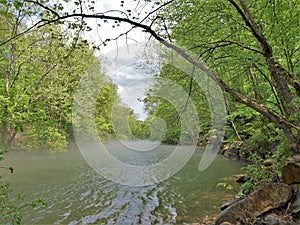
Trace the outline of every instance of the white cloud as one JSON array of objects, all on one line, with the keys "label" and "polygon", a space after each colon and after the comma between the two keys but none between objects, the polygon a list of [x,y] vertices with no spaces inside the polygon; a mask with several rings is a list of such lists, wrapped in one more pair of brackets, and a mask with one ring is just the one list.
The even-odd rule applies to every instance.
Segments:
[{"label": "white cloud", "polygon": [[[151,86],[152,82],[151,78],[152,74],[147,67],[142,68],[138,68],[138,66],[142,61],[140,56],[142,47],[140,44],[135,45],[134,43],[139,43],[148,40],[149,35],[144,32],[140,29],[134,29],[128,34],[127,38],[124,36],[120,37],[117,41],[108,42],[107,46],[101,48],[101,61],[103,61],[103,53],[110,63],[106,67],[107,74],[118,87],[118,92],[121,99],[127,106],[133,109],[135,113],[139,114],[139,119],[145,119],[146,117],[143,109],[144,105],[137,99],[143,99],[147,89]],[[85,20],[92,29],[92,31],[86,33],[85,38],[96,44],[101,44],[103,40],[115,38],[131,29],[131,25],[124,23],[122,23],[114,28],[112,28],[113,22],[107,23],[103,23],[103,21],[92,19]],[[111,10],[119,10],[124,11],[128,7],[135,8],[137,1],[131,0],[125,0],[125,8],[120,6],[120,1],[96,0],[95,7],[95,12],[105,12]],[[108,15],[119,16],[121,15],[117,12],[112,12]],[[99,22],[102,26],[98,26]]]},{"label": "white cloud", "polygon": [[152,84],[152,75],[148,74],[146,70],[136,69],[135,65],[130,65],[123,71],[118,71],[114,74],[110,75],[113,82],[118,85],[118,92],[121,99],[124,104],[129,107],[133,109],[136,114],[140,117],[138,118],[142,120],[146,118],[146,115],[144,111],[144,103],[138,100],[144,98],[147,91]]}]

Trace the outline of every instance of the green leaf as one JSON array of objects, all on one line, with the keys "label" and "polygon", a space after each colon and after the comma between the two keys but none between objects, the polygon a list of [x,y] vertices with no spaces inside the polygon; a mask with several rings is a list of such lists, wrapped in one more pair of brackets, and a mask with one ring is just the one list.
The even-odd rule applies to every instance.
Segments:
[{"label": "green leaf", "polygon": [[14,168],[12,167],[7,168],[11,171],[9,172],[12,173],[14,172]]}]

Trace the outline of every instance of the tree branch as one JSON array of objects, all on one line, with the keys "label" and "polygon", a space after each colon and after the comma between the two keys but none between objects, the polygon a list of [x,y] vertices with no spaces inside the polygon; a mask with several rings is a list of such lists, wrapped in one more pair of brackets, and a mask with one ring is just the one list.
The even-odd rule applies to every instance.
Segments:
[{"label": "tree branch", "polygon": [[[241,9],[237,3],[233,0],[228,0],[234,7],[236,10],[240,15],[245,23],[250,29],[253,35],[261,44],[263,48],[264,52],[263,52],[266,57],[271,57],[272,55],[272,49],[264,36],[265,35],[262,35],[258,25],[255,22],[249,15],[248,11],[245,5],[242,0],[238,0],[241,5],[243,9]],[[246,13],[243,12],[246,11]]]},{"label": "tree branch", "polygon": [[[100,14],[85,14],[76,13],[68,15],[59,16],[55,19],[51,20],[42,20],[38,22],[27,30],[17,35],[20,36],[33,29],[52,24],[65,20],[69,18],[90,18],[112,20],[126,23],[130,24],[134,27],[137,27],[142,29],[149,34],[163,45],[175,51],[193,65],[203,71],[223,89],[237,100],[242,103],[248,106],[267,117],[271,121],[275,123],[283,129],[290,128],[294,128],[300,131],[300,126],[294,124],[289,121],[283,116],[261,104],[260,104],[238,92],[229,87],[221,78],[216,76],[204,62],[198,61],[193,58],[183,50],[180,48],[163,39],[159,34],[148,25],[126,18],[119,17],[115,16],[111,16]],[[247,25],[251,30],[253,34],[261,43],[265,43],[264,54],[270,54],[272,53],[271,49],[266,41],[256,30],[243,12],[236,3],[232,0],[227,0],[234,5],[245,21]]]},{"label": "tree branch", "polygon": [[59,16],[59,14],[55,11],[41,3],[37,1],[29,0],[24,0],[24,2],[36,4],[37,5],[48,11],[49,11],[53,14],[58,18]]}]

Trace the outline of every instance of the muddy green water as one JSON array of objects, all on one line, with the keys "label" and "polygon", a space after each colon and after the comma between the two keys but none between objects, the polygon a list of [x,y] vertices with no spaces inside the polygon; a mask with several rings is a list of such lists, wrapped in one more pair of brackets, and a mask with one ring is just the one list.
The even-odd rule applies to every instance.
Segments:
[{"label": "muddy green water", "polygon": [[[23,224],[67,224],[71,225],[80,224],[118,224],[122,225],[137,224],[188,224],[198,222],[206,216],[218,213],[220,205],[234,196],[234,192],[216,186],[221,182],[234,183],[232,176],[241,172],[241,163],[225,159],[220,156],[216,158],[211,166],[203,172],[197,171],[203,150],[198,148],[192,158],[184,168],[174,176],[159,184],[143,187],[133,187],[117,184],[102,177],[89,167],[75,147],[64,153],[44,153],[12,152],[5,155],[5,160],[0,164],[14,166],[15,172],[11,175],[5,174],[6,179],[11,183],[15,193],[25,193],[28,200],[37,197],[41,197],[47,202],[47,206],[24,210]],[[162,157],[160,153],[169,147],[162,145],[155,155],[158,159]],[[117,153],[123,149],[116,149]],[[2,170],[0,175],[5,175]]]}]

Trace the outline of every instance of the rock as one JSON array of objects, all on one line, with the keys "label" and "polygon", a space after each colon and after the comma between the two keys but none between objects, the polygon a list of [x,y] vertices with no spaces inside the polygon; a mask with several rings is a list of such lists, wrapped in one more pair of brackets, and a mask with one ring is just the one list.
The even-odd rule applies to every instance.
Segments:
[{"label": "rock", "polygon": [[227,208],[231,206],[233,204],[241,200],[237,199],[234,199],[236,200],[231,200],[227,202],[222,205],[221,204],[220,210],[223,211]]},{"label": "rock", "polygon": [[275,214],[273,213],[268,215],[264,218],[264,222],[268,225],[276,225],[280,223],[280,218]]},{"label": "rock", "polygon": [[223,222],[219,225],[234,225],[234,224],[227,222]]},{"label": "rock", "polygon": [[244,174],[239,174],[235,176],[236,178],[236,182],[241,184],[246,182],[246,175]]},{"label": "rock", "polygon": [[266,167],[270,167],[274,164],[274,160],[272,159],[266,159],[265,161],[264,159],[263,166]]},{"label": "rock", "polygon": [[239,201],[233,204],[218,215],[215,222],[216,225],[219,225],[225,222],[236,224],[240,223],[243,224],[249,224],[255,218],[269,211],[270,210],[275,209],[284,205],[291,200],[293,195],[292,192],[292,188],[286,184],[280,183],[272,183],[251,194],[245,199]]},{"label": "rock", "polygon": [[293,217],[296,221],[300,221],[300,190],[296,190],[294,196],[294,200],[291,204],[289,208],[289,212],[293,215]]},{"label": "rock", "polygon": [[298,221],[297,223],[293,221],[288,221],[287,220],[286,225],[299,225]]},{"label": "rock", "polygon": [[275,173],[272,178],[272,182],[276,183],[280,182],[280,179],[278,174],[276,173]]},{"label": "rock", "polygon": [[223,155],[227,158],[234,160],[239,160],[243,159],[243,155],[241,151],[240,151],[243,144],[243,142],[241,141],[234,141],[228,144],[223,147],[222,155]]},{"label": "rock", "polygon": [[296,184],[292,184],[289,186],[291,186],[293,190],[300,190],[300,183]]},{"label": "rock", "polygon": [[300,183],[300,155],[298,154],[288,159],[285,164],[283,168],[282,174],[282,178],[285,183],[290,184]]},{"label": "rock", "polygon": [[298,225],[300,224],[293,221],[283,221],[279,220],[276,222],[271,222],[273,223],[267,222],[262,223],[265,225]]}]

